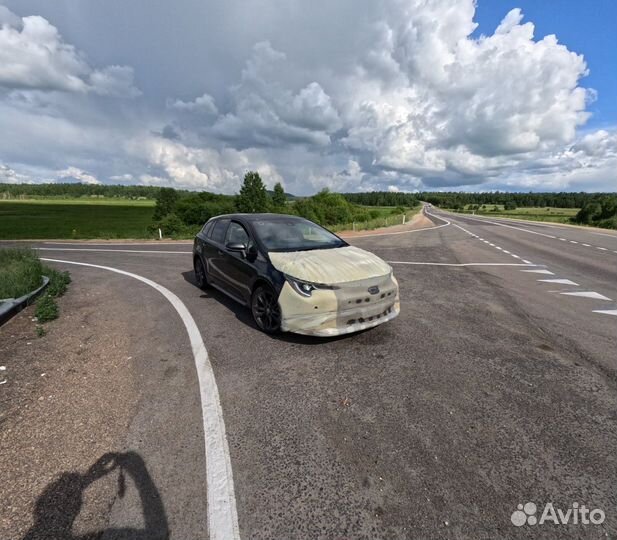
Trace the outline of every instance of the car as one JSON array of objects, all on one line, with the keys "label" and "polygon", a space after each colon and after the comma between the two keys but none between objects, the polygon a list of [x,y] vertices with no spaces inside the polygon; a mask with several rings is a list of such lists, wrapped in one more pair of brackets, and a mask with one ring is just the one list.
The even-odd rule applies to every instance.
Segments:
[{"label": "car", "polygon": [[266,333],[288,332],[318,336],[333,336],[355,332],[373,327],[396,318],[400,310],[399,288],[391,267],[376,255],[349,244],[333,233],[313,222],[297,216],[264,213],[220,215],[209,220],[194,239],[193,256],[195,279],[200,288],[212,286],[251,310],[256,325]]}]

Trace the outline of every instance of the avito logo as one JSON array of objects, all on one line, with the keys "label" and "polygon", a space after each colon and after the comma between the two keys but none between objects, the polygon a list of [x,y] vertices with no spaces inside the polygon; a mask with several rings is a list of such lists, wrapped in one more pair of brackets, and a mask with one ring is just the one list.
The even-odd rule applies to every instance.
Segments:
[{"label": "avito logo", "polygon": [[512,513],[511,518],[512,523],[518,527],[525,525],[541,525],[545,523],[549,523],[559,525],[576,524],[587,525],[599,525],[603,523],[605,519],[605,512],[599,508],[591,509],[574,501],[571,507],[564,510],[557,508],[550,502],[546,504],[540,518],[536,516],[538,508],[536,504],[532,502],[526,503],[517,505],[517,509]]}]

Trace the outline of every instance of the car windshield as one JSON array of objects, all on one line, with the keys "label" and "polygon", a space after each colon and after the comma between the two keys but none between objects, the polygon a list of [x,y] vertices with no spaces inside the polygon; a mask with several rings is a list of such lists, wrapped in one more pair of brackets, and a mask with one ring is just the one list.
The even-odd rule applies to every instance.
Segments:
[{"label": "car windshield", "polygon": [[299,219],[277,219],[275,220],[259,220],[253,221],[253,225],[259,238],[268,251],[299,251],[315,249],[325,249],[341,247],[347,245],[333,234],[319,226],[307,220]]}]

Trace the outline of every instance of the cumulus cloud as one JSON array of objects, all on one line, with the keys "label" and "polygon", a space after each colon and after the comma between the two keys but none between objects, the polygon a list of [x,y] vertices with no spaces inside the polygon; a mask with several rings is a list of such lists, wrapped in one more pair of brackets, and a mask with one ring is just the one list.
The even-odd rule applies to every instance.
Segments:
[{"label": "cumulus cloud", "polygon": [[57,177],[60,179],[73,179],[86,184],[101,184],[101,182],[94,176],[74,166],[70,166],[63,170],[57,171]]},{"label": "cumulus cloud", "polygon": [[268,146],[282,144],[306,144],[324,146],[331,142],[330,135],[341,126],[338,114],[332,103],[331,99],[317,82],[311,82],[296,92],[288,88],[281,82],[279,74],[290,68],[286,63],[286,55],[274,49],[269,42],[260,42],[255,45],[242,73],[240,83],[230,88],[233,99],[233,110],[221,117],[214,126],[214,133],[226,140],[237,141],[240,146]]},{"label": "cumulus cloud", "polygon": [[198,97],[193,101],[188,102],[180,100],[168,100],[167,105],[171,108],[183,111],[199,112],[214,115],[218,114],[218,109],[216,106],[214,98],[210,95],[206,93]]},{"label": "cumulus cloud", "polygon": [[[0,163],[0,183],[12,184],[27,183],[33,183],[32,178],[27,175],[19,173],[4,163]],[[0,24],[2,20],[1,18],[2,12],[0,8]]]},{"label": "cumulus cloud", "polygon": [[65,42],[55,26],[43,17],[37,16],[18,17],[0,5],[0,86],[11,89],[52,90],[72,92],[93,92],[105,95],[132,96],[138,95],[139,91],[133,87],[133,71],[129,66],[109,66],[97,71],[89,66],[84,55],[73,46]]},{"label": "cumulus cloud", "polygon": [[[183,20],[184,40],[170,39],[160,29],[170,27],[169,15],[145,0],[134,1],[149,12],[149,21],[127,12],[125,20],[103,9],[107,25],[128,24],[134,31],[102,48],[93,32],[81,34],[80,47],[92,57],[109,59],[106,66],[95,66],[58,31],[69,36],[61,8],[48,20],[36,15],[20,17],[0,7],[0,131],[13,135],[0,138],[0,158],[7,163],[28,163],[55,173],[86,162],[89,171],[73,170],[95,178],[234,193],[247,169],[258,169],[269,185],[281,180],[291,192],[304,195],[325,187],[349,191],[376,189],[410,191],[425,189],[615,189],[617,128],[584,131],[595,92],[582,86],[588,70],[585,60],[552,35],[536,38],[534,26],[518,7],[505,14],[498,27],[476,38],[475,0],[339,0],[315,0],[310,9],[301,1],[260,2],[250,10],[235,0],[214,8],[210,0],[187,0],[188,10],[213,9],[214,16],[194,29]],[[85,6],[76,6],[81,27],[96,28],[100,21]],[[134,73],[139,77],[144,94],[134,88]],[[109,100],[102,96],[131,97],[135,100]]]}]

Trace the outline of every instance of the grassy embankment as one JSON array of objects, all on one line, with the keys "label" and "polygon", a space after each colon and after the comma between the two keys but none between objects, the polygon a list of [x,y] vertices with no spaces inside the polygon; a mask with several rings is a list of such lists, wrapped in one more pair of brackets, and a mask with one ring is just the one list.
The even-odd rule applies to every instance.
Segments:
[{"label": "grassy embankment", "polygon": [[[348,223],[326,227],[334,232],[357,230],[370,230],[385,227],[403,224],[403,213],[395,210],[398,207],[380,206],[361,206],[371,211],[380,212],[377,217],[363,221],[358,221],[354,223]],[[404,211],[406,224],[415,215],[420,212],[423,205],[419,204],[410,209]]]},{"label": "grassy embankment", "polygon": [[101,198],[63,199],[39,199],[0,201],[0,239],[52,239],[123,238],[145,238],[152,237],[147,228],[151,224],[154,207],[154,200],[106,199]]},{"label": "grassy embankment", "polygon": [[465,206],[464,210],[450,210],[460,213],[470,214],[474,213],[477,215],[499,217],[506,217],[518,219],[559,223],[573,223],[573,219],[580,209],[576,208],[523,207],[512,210],[505,210],[503,205],[493,205],[491,204],[474,211],[471,210],[470,205]]},{"label": "grassy embankment", "polygon": [[[39,288],[43,283],[43,276],[49,277],[49,283],[43,294],[37,301],[36,316],[40,324],[58,317],[59,309],[54,299],[64,294],[70,282],[69,272],[60,272],[44,265],[33,250],[26,248],[2,248],[0,252],[0,304],[3,299],[19,298]],[[37,330],[39,334],[43,336],[44,332],[40,326]]]}]

